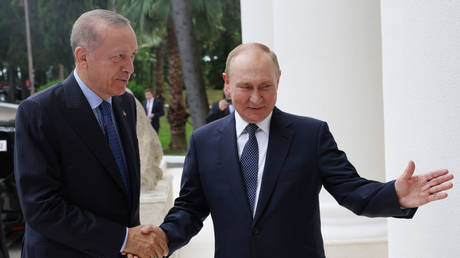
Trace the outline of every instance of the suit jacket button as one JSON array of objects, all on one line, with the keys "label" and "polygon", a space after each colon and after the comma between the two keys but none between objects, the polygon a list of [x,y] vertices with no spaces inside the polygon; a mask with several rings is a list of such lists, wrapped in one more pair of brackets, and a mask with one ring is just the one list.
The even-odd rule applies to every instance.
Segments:
[{"label": "suit jacket button", "polygon": [[260,233],[260,229],[258,227],[254,227],[252,231],[253,235],[259,235]]}]

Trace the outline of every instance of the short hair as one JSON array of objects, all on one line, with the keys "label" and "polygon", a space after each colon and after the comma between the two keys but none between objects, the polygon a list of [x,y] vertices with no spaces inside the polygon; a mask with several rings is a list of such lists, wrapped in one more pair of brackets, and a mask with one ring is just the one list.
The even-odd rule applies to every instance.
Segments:
[{"label": "short hair", "polygon": [[130,23],[128,19],[121,15],[111,11],[107,10],[100,9],[96,9],[84,13],[76,20],[73,26],[70,39],[72,49],[73,53],[77,47],[80,46],[91,49],[98,45],[100,38],[98,30],[98,26],[102,24],[117,26],[129,25]]},{"label": "short hair", "polygon": [[230,70],[230,66],[235,57],[236,57],[243,52],[249,50],[259,50],[263,52],[264,53],[269,54],[273,62],[275,68],[275,72],[277,76],[279,76],[281,71],[279,65],[278,60],[276,55],[270,48],[265,45],[261,43],[251,42],[252,43],[247,43],[241,44],[239,45],[235,48],[228,54],[226,62],[225,72],[229,77]]},{"label": "short hair", "polygon": [[149,88],[148,88],[144,90],[144,93],[148,93],[148,92],[153,94],[152,90]]}]

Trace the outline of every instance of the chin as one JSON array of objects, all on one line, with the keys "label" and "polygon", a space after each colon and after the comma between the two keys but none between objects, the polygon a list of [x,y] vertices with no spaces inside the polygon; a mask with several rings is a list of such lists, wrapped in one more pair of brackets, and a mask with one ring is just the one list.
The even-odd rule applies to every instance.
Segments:
[{"label": "chin", "polygon": [[117,90],[113,92],[113,96],[118,96],[124,94],[126,91],[126,87],[122,88],[124,89],[117,89]]}]

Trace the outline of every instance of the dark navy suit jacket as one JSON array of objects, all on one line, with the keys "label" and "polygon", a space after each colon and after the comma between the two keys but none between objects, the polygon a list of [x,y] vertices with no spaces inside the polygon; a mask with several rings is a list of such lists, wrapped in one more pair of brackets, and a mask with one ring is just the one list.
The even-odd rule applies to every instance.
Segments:
[{"label": "dark navy suit jacket", "polygon": [[139,189],[140,183],[138,146],[136,132],[136,109],[133,97],[127,93],[112,98],[113,110],[126,158],[132,192],[128,193],[123,184],[122,178],[106,139],[96,117],[72,74],[66,80],[25,100],[19,107],[16,120],[15,174],[20,201],[26,222],[26,227],[22,257],[64,257],[68,258],[95,257],[121,257],[120,252],[125,237],[126,227],[139,226]]},{"label": "dark navy suit jacket", "polygon": [[190,138],[190,146],[185,160],[180,195],[161,226],[166,231],[169,238],[169,247],[172,252],[184,245],[202,228],[202,222],[210,213],[213,219],[215,235],[215,258],[259,258],[282,257],[323,258],[324,254],[320,222],[319,193],[323,185],[340,204],[357,214],[371,217],[380,216],[412,217],[416,209],[400,210],[393,182],[382,183],[361,178],[347,159],[345,153],[338,149],[326,123],[315,119],[291,115],[275,108],[271,120],[266,160],[257,210],[254,219],[251,213],[240,170],[237,146],[234,115],[227,116],[195,131]]},{"label": "dark navy suit jacket", "polygon": [[[158,133],[160,126],[160,120],[159,122],[160,117],[164,115],[164,113],[163,104],[162,104],[160,99],[158,98],[154,98],[154,103],[153,101],[152,109],[151,113],[155,115],[154,116],[151,121],[151,124],[152,126],[156,131]],[[147,106],[147,100],[144,100],[143,102],[143,106],[146,113],[147,114],[148,113]]]},{"label": "dark navy suit jacket", "polygon": [[221,118],[229,114],[230,112],[229,107],[228,107],[224,110],[223,111],[219,109],[219,104],[220,100],[214,102],[213,103],[209,112],[206,119],[206,123],[209,123],[216,120]]}]

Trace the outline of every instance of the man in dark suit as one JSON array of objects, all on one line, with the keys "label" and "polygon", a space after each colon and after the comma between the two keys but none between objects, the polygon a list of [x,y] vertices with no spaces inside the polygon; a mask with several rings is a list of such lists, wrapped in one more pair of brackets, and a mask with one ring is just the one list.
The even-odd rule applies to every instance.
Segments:
[{"label": "man in dark suit", "polygon": [[160,124],[159,118],[164,115],[164,111],[163,106],[160,99],[158,98],[154,98],[151,89],[146,89],[144,92],[146,100],[144,101],[143,102],[143,106],[145,110],[147,116],[150,120],[152,126],[158,134],[159,130]]},{"label": "man in dark suit", "polygon": [[[121,257],[123,252],[135,253],[144,256],[147,251],[160,256],[168,249],[163,235],[154,234],[149,235],[141,234],[139,224],[140,166],[136,127],[136,108],[133,96],[125,93],[126,85],[134,69],[133,62],[137,47],[136,36],[127,19],[120,15],[106,10],[95,10],[82,14],[74,24],[71,36],[71,44],[76,64],[76,68],[66,80],[25,100],[19,107],[16,120],[15,171],[18,192],[26,223],[22,257],[64,257],[68,258],[95,257]],[[158,229],[153,232],[163,233]]]},{"label": "man in dark suit", "polygon": [[[414,215],[416,207],[432,201],[448,197],[444,191],[451,188],[453,175],[443,168],[426,174],[414,176],[414,163],[410,162],[404,173],[395,181],[384,183],[368,180],[360,177],[343,152],[339,150],[326,123],[316,119],[288,114],[275,107],[280,71],[275,53],[262,44],[250,43],[240,45],[229,54],[224,75],[225,87],[229,90],[235,110],[234,114],[202,127],[192,134],[182,176],[180,195],[160,227],[167,233],[171,252],[183,246],[201,229],[203,221],[210,213],[213,219],[215,236],[215,258],[260,258],[281,257],[324,258],[324,253],[320,222],[319,193],[323,185],[341,205],[357,214],[371,217],[384,216],[410,218]],[[150,227],[144,226],[143,233],[149,232]]]},{"label": "man in dark suit", "polygon": [[229,91],[224,88],[224,98],[220,100],[213,102],[213,103],[206,119],[206,123],[209,123],[218,119],[222,118],[231,113],[234,111],[234,107],[231,103],[231,99],[229,93],[227,92]]}]

